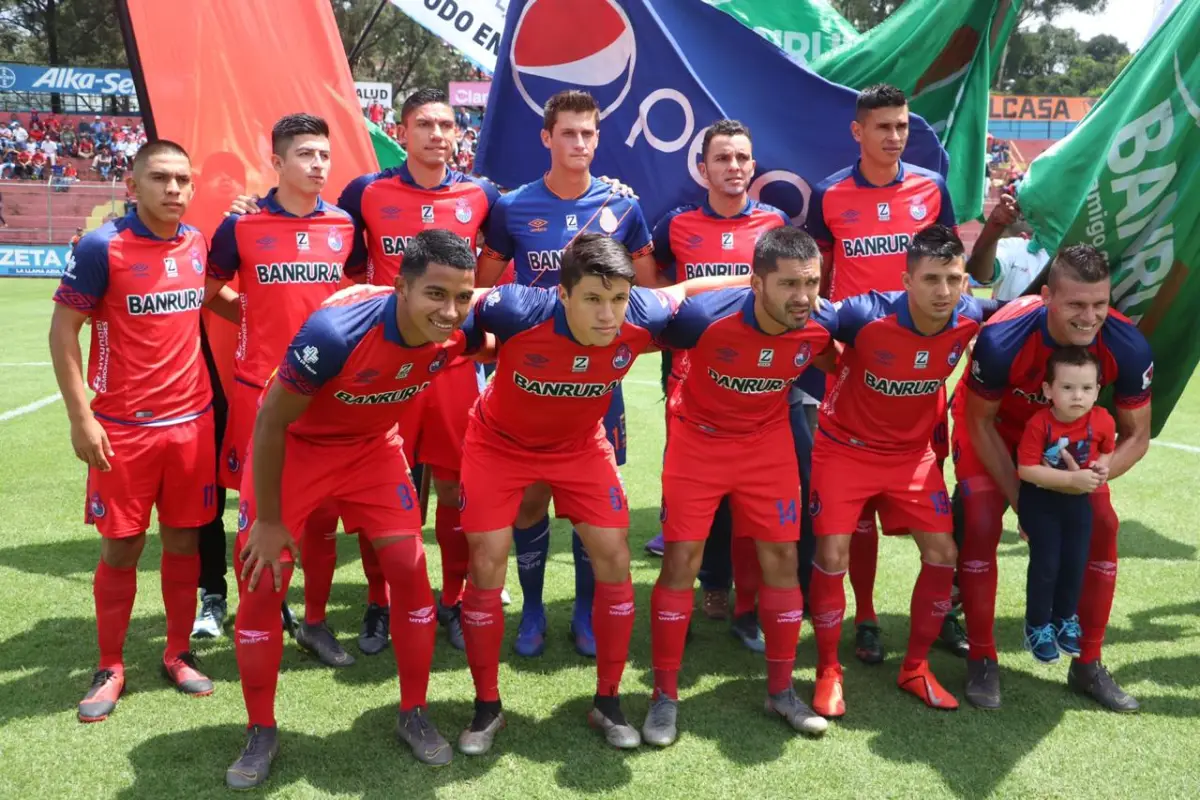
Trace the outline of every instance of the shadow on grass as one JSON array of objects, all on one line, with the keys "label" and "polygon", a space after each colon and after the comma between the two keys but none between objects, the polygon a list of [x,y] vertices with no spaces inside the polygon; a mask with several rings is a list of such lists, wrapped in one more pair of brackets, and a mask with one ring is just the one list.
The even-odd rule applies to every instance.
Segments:
[{"label": "shadow on grass", "polygon": [[1118,538],[1118,552],[1120,558],[1159,559],[1178,561],[1187,561],[1196,560],[1197,548],[1170,538],[1136,520],[1122,520]]}]

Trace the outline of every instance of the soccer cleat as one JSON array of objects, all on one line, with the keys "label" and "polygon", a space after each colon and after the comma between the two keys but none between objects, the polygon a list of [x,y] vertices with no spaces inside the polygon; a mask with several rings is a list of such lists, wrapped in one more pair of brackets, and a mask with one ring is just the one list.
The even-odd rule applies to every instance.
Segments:
[{"label": "soccer cleat", "polygon": [[588,724],[601,731],[610,745],[618,749],[636,749],[641,743],[641,736],[637,729],[628,723],[620,708],[618,697],[595,697],[595,704],[588,716]]},{"label": "soccer cleat", "polygon": [[292,611],[285,601],[281,606],[281,621],[283,632],[295,639],[297,634],[298,623]]},{"label": "soccer cleat", "polygon": [[511,605],[512,601],[511,596],[506,588],[502,588],[501,593],[501,601],[503,606]]},{"label": "soccer cleat", "polygon": [[498,732],[505,727],[506,723],[499,700],[493,703],[475,700],[475,714],[470,726],[461,733],[457,743],[459,751],[467,755],[483,755],[489,751]]},{"label": "soccer cleat", "polygon": [[183,652],[173,658],[165,659],[162,666],[163,676],[180,691],[191,696],[207,696],[212,694],[214,689],[213,683],[209,678],[198,671],[196,655],[191,652]]},{"label": "soccer cleat", "polygon": [[77,715],[80,722],[87,723],[104,721],[113,711],[124,690],[124,674],[108,669],[100,669],[94,673],[90,688],[78,705]]},{"label": "soccer cleat", "polygon": [[815,712],[825,718],[836,718],[845,715],[845,708],[843,688],[843,673],[840,665],[830,667],[818,668],[816,678],[812,707]]},{"label": "soccer cleat", "polygon": [[347,653],[334,636],[326,622],[322,622],[311,625],[306,622],[302,622],[297,626],[294,638],[298,645],[304,650],[317,658],[321,663],[334,668],[342,668],[351,666],[355,663],[355,659]]},{"label": "soccer cleat", "polygon": [[958,708],[958,702],[956,698],[942,687],[930,670],[927,661],[923,661],[916,667],[908,670],[902,665],[898,676],[897,683],[900,688],[918,697],[930,707],[939,710],[954,710]]},{"label": "soccer cleat", "polygon": [[596,648],[590,609],[586,613],[575,616],[569,626],[568,635],[577,653],[583,657],[596,658]]},{"label": "soccer cleat", "polygon": [[513,644],[513,649],[516,654],[526,657],[536,657],[541,655],[545,648],[545,635],[547,624],[544,608],[540,606],[535,609],[527,609],[523,610],[516,637]]},{"label": "soccer cleat", "polygon": [[1058,620],[1053,622],[1056,644],[1059,651],[1068,656],[1077,657],[1081,654],[1080,640],[1082,633],[1077,614],[1068,619]]},{"label": "soccer cleat", "polygon": [[674,743],[678,737],[677,720],[679,701],[660,694],[652,700],[641,733],[643,739],[646,743],[660,747],[665,747]]},{"label": "soccer cleat", "polygon": [[731,634],[736,638],[748,649],[756,653],[765,653],[765,639],[757,620],[756,612],[751,611],[744,614],[734,620],[731,626]]},{"label": "soccer cleat", "polygon": [[1115,712],[1124,713],[1136,713],[1140,707],[1137,700],[1122,690],[1105,667],[1099,660],[1084,664],[1078,659],[1073,659],[1068,672],[1068,686],[1079,693],[1090,696],[1103,706]]},{"label": "soccer cleat", "polygon": [[208,593],[201,589],[200,596],[200,609],[195,619],[191,636],[196,639],[213,638],[218,638],[222,636],[224,624],[227,614],[227,606],[225,598],[221,595]]},{"label": "soccer cleat", "polygon": [[855,650],[855,655],[862,663],[870,665],[878,664],[883,662],[885,655],[881,637],[881,631],[878,625],[872,622],[867,622],[856,625]]},{"label": "soccer cleat", "polygon": [[460,651],[465,650],[465,641],[461,623],[461,603],[446,607],[439,602],[437,612],[439,624],[446,630],[447,638],[451,646]]},{"label": "soccer cleat", "polygon": [[665,549],[665,541],[664,536],[661,532],[647,542],[644,548],[645,552],[652,556],[663,557]]},{"label": "soccer cleat", "polygon": [[727,590],[703,590],[702,611],[707,618],[722,621],[728,619],[730,615],[729,608],[729,594]]},{"label": "soccer cleat", "polygon": [[389,608],[370,603],[366,610],[358,638],[358,646],[361,652],[369,656],[378,654],[387,648],[389,644],[389,631],[390,613]]},{"label": "soccer cleat", "polygon": [[812,736],[820,736],[828,729],[828,722],[824,717],[816,713],[796,695],[794,688],[790,687],[784,691],[774,695],[767,695],[764,706],[766,711],[780,716],[789,723],[794,730]]},{"label": "soccer cleat", "polygon": [[1049,624],[1032,627],[1027,624],[1024,627],[1024,646],[1026,650],[1030,651],[1034,658],[1042,664],[1056,664],[1059,659],[1059,652],[1055,637],[1055,632],[1053,626]]},{"label": "soccer cleat", "polygon": [[982,710],[998,710],[1001,706],[998,663],[988,658],[976,660],[971,659],[967,660],[967,678],[965,692],[966,698],[973,706]]},{"label": "soccer cleat", "polygon": [[247,730],[247,741],[241,755],[226,771],[226,783],[229,788],[237,790],[248,790],[263,784],[269,777],[271,765],[279,750],[278,727],[253,726]]},{"label": "soccer cleat", "polygon": [[944,619],[938,641],[947,651],[961,658],[967,658],[969,651],[969,646],[966,634],[957,614],[951,612]]},{"label": "soccer cleat", "polygon": [[425,708],[418,706],[409,711],[399,711],[398,716],[396,734],[399,740],[409,745],[415,758],[422,763],[432,766],[444,766],[452,761],[453,751],[450,745],[427,717]]}]

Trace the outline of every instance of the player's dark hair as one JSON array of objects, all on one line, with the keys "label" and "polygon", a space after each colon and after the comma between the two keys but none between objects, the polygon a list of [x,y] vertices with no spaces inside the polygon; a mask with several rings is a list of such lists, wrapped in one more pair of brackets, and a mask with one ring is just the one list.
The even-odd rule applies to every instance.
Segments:
[{"label": "player's dark hair", "polygon": [[284,157],[294,138],[303,135],[322,136],[328,138],[330,134],[329,126],[323,118],[305,113],[298,113],[284,116],[276,122],[272,129],[272,150],[275,155]]},{"label": "player's dark hair", "polygon": [[868,111],[883,108],[895,108],[907,106],[907,98],[902,90],[894,86],[880,83],[866,87],[859,92],[856,102],[856,118],[861,120]]},{"label": "player's dark hair", "polygon": [[1089,244],[1075,244],[1064,247],[1058,251],[1050,265],[1048,276],[1048,282],[1052,289],[1057,282],[1065,278],[1071,279],[1082,283],[1091,284],[1109,280],[1110,276],[1110,268],[1106,254]]},{"label": "player's dark hair", "polygon": [[543,129],[552,133],[559,114],[565,112],[588,113],[593,112],[598,126],[600,119],[600,109],[596,100],[586,91],[572,89],[558,92],[545,103],[543,114]]},{"label": "player's dark hair", "polygon": [[403,103],[400,116],[401,124],[407,124],[409,115],[422,106],[429,104],[449,104],[446,92],[437,88],[428,87],[418,89],[408,96]]},{"label": "player's dark hair", "polygon": [[940,224],[934,224],[917,233],[910,242],[907,253],[907,269],[910,274],[922,259],[933,259],[946,264],[957,259],[964,257],[965,249],[961,240],[951,228]]},{"label": "player's dark hair", "polygon": [[1051,385],[1055,378],[1057,367],[1062,366],[1085,366],[1091,363],[1095,368],[1098,382],[1101,374],[1101,364],[1098,357],[1087,348],[1078,346],[1068,346],[1055,349],[1048,358],[1045,370],[1044,382]]},{"label": "player's dark hair", "polygon": [[475,270],[476,260],[474,252],[462,237],[446,229],[429,229],[420,232],[412,238],[405,248],[401,271],[407,281],[424,275],[429,265],[435,263],[463,270]]},{"label": "player's dark hair", "polygon": [[761,277],[776,272],[780,259],[792,259],[803,261],[820,260],[820,252],[814,239],[806,232],[799,228],[788,226],[783,226],[769,230],[760,237],[755,246],[752,264],[753,273]]},{"label": "player's dark hair", "polygon": [[612,280],[624,280],[634,285],[636,276],[631,256],[623,244],[616,240],[598,233],[582,233],[573,240],[563,252],[560,271],[560,284],[569,293],[588,275],[599,277],[605,288],[611,288]]},{"label": "player's dark hair", "polygon": [[158,139],[141,146],[134,158],[132,167],[134,171],[138,171],[150,157],[164,153],[170,153],[182,155],[190,161],[190,156],[184,147],[173,141],[165,139]]},{"label": "player's dark hair", "polygon": [[706,160],[711,142],[716,136],[731,136],[742,135],[751,140],[750,129],[740,121],[728,119],[721,119],[709,126],[702,140],[701,162]]}]

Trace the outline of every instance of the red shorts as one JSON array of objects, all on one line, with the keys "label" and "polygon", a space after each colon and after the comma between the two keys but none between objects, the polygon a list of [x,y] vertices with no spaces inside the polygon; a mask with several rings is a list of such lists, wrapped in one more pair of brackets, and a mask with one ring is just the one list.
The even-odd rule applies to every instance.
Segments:
[{"label": "red shorts", "polygon": [[845,445],[818,431],[813,451],[812,480],[809,503],[816,536],[850,534],[854,531],[865,507],[871,504],[878,513],[883,530],[888,534],[912,532],[952,533],[950,503],[942,474],[932,448],[916,453],[885,454]]},{"label": "red shorts", "polygon": [[433,381],[426,394],[418,451],[418,461],[431,468],[433,477],[439,480],[457,480],[457,474],[461,470],[462,452],[470,411],[479,395],[479,387],[475,361],[467,359],[454,361]]},{"label": "red shorts", "polygon": [[[341,517],[345,531],[374,539],[390,536],[420,534],[421,523],[418,493],[412,482],[400,439],[396,436],[334,444],[313,442],[288,435],[281,488],[282,521],[297,540],[306,527],[311,516],[319,510],[325,515],[335,513]],[[238,552],[243,548],[256,514],[251,451],[247,458],[240,494]]]},{"label": "red shorts", "polygon": [[237,490],[240,486],[243,468],[251,441],[260,398],[263,390],[235,379],[231,382],[233,388],[228,398],[228,411],[223,439],[221,443],[217,473],[218,482],[225,488]]},{"label": "red shorts", "polygon": [[101,420],[114,453],[109,459],[112,469],[105,473],[91,467],[88,472],[84,522],[94,525],[103,537],[116,539],[139,535],[149,529],[151,507],[157,507],[159,524],[175,528],[194,528],[209,523],[216,514],[215,451],[213,415],[211,409],[192,421],[160,427],[125,425]]},{"label": "red shorts", "polygon": [[579,447],[561,452],[528,451],[482,424],[472,412],[464,444],[460,484],[461,525],[466,533],[479,533],[502,529],[514,524],[525,489],[534,483],[545,482],[551,487],[556,517],[604,528],[629,528],[629,515],[626,497],[611,445],[606,438],[602,426],[597,425],[594,437],[580,443]]},{"label": "red shorts", "polygon": [[786,423],[743,437],[720,437],[708,435],[694,426],[673,418],[669,424],[663,475],[662,532],[667,542],[706,540],[717,508],[724,496],[730,497],[734,536],[769,542],[794,542],[799,540],[800,479],[791,432]]},{"label": "red shorts", "polygon": [[949,405],[946,388],[944,384],[938,392],[937,419],[931,439],[931,445],[938,463],[943,463],[950,455],[949,416]]}]

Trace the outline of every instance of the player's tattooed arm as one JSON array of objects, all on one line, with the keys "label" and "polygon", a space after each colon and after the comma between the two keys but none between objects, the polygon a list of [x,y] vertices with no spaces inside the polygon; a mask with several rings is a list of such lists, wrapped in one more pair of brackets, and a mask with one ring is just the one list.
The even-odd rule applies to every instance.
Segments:
[{"label": "player's tattooed arm", "polygon": [[1118,405],[1115,415],[1117,434],[1117,442],[1108,467],[1107,480],[1112,480],[1124,474],[1146,455],[1150,442],[1151,420],[1151,404],[1148,402],[1138,408],[1130,409],[1122,408]]},{"label": "player's tattooed arm", "polygon": [[988,399],[969,389],[966,396],[966,422],[968,435],[978,457],[1002,491],[1012,508],[1016,510],[1019,487],[1016,468],[1010,451],[996,427],[996,422],[1001,401]]},{"label": "player's tattooed arm", "polygon": [[83,361],[79,341],[79,334],[88,315],[80,311],[55,302],[50,329],[49,346],[56,379],[66,407],[70,423],[70,438],[76,456],[91,467],[104,471],[112,469],[108,460],[113,454],[107,434],[91,411],[82,374]]}]

